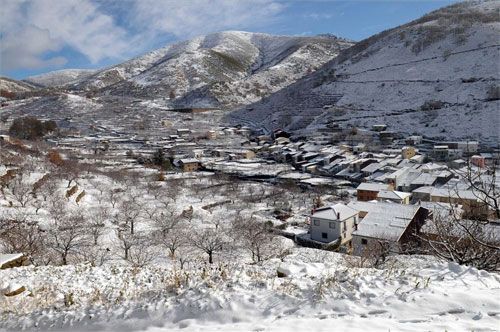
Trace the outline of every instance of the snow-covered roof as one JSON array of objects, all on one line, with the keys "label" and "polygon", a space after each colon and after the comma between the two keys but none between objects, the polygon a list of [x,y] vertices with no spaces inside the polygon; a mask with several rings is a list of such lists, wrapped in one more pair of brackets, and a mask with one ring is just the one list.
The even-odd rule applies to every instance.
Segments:
[{"label": "snow-covered roof", "polygon": [[376,183],[361,183],[357,188],[357,190],[374,191],[376,191],[387,190],[389,186],[388,184]]},{"label": "snow-covered roof", "polygon": [[[357,210],[353,209],[348,206],[341,203],[334,204],[335,205],[317,210],[311,217],[314,218],[324,219],[331,220],[338,220],[342,221],[347,219],[358,214]],[[340,218],[336,217],[340,216]]]},{"label": "snow-covered roof", "polygon": [[348,204],[348,206],[359,211],[367,212],[367,214],[358,225],[358,229],[353,234],[355,235],[397,241],[401,235],[402,235],[417,212],[422,207],[414,205],[408,205],[392,203],[382,203],[353,201]]},{"label": "snow-covered roof", "polygon": [[383,199],[390,199],[403,200],[411,196],[411,193],[409,193],[398,191],[384,190],[380,190],[377,196],[377,197]]},{"label": "snow-covered roof", "polygon": [[198,163],[201,162],[197,159],[193,158],[186,158],[184,159],[180,159],[180,162],[183,164],[194,163]]}]

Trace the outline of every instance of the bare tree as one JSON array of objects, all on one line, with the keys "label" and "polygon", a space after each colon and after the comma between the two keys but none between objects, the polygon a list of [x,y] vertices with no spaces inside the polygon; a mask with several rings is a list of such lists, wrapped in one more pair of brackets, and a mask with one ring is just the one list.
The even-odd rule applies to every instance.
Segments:
[{"label": "bare tree", "polygon": [[252,218],[248,219],[241,219],[241,218],[234,221],[232,225],[232,234],[234,234],[235,240],[246,250],[251,254],[254,263],[258,263],[263,261],[280,255],[285,250],[280,239],[276,234],[272,233],[271,227],[267,224],[263,222],[260,222]]},{"label": "bare tree", "polygon": [[34,198],[32,193],[33,189],[32,184],[28,183],[20,171],[17,176],[8,184],[8,188],[11,195],[14,199],[20,206],[24,207]]},{"label": "bare tree", "polygon": [[13,209],[4,214],[0,218],[0,242],[4,251],[11,253],[24,253],[28,258],[32,264],[46,263],[46,237],[36,221],[32,220],[31,216],[27,213],[25,209]]},{"label": "bare tree", "polygon": [[101,237],[105,230],[105,222],[111,218],[111,213],[106,207],[100,206],[95,209],[93,209],[89,212],[87,217],[88,221],[86,225],[86,232],[91,236],[93,245],[98,245],[99,238]]},{"label": "bare tree", "polygon": [[128,200],[121,202],[118,213],[114,217],[115,222],[121,227],[128,227],[131,234],[134,234],[136,225],[141,215],[141,207],[136,201],[132,200]]},{"label": "bare tree", "polygon": [[53,220],[53,224],[49,232],[49,246],[60,256],[61,264],[63,265],[67,265],[70,259],[79,255],[81,255],[81,251],[88,243],[88,239],[84,227],[84,220],[81,214],[73,213],[69,213],[65,211],[61,211],[56,215],[54,215],[54,211],[51,211],[51,216]]},{"label": "bare tree", "polygon": [[208,255],[208,263],[212,264],[214,262],[213,258],[214,254],[220,252],[224,249],[227,244],[226,237],[224,231],[221,227],[218,228],[206,227],[202,229],[191,229],[192,236],[190,239],[191,244],[196,248],[204,253]]},{"label": "bare tree", "polygon": [[[495,166],[482,169],[469,165],[463,170],[455,172],[461,181],[467,183],[477,202],[472,202],[461,197],[461,191],[454,189],[450,190],[448,213],[435,213],[432,220],[427,221],[423,234],[418,235],[424,245],[424,250],[438,257],[461,264],[468,265],[483,269],[496,271],[500,269],[500,229],[498,225],[499,215],[499,202],[500,196],[497,183]],[[479,209],[470,214],[465,220],[457,210],[458,203],[470,209]],[[495,221],[485,220],[490,215],[488,211],[492,212]]]},{"label": "bare tree", "polygon": [[123,259],[128,262],[132,265],[136,267],[141,267],[151,263],[156,257],[156,253],[151,248],[153,244],[148,235],[143,233],[138,233],[132,234],[128,232],[118,228],[116,232],[119,246],[123,252]]}]

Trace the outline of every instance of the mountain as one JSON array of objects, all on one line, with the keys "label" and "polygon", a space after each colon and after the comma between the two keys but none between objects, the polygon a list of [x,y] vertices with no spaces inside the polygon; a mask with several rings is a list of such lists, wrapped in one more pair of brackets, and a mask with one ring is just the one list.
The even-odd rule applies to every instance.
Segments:
[{"label": "mountain", "polygon": [[96,70],[84,69],[65,69],[28,77],[23,81],[29,83],[44,87],[52,87],[64,85],[72,83],[78,80],[80,80],[93,74],[97,71]]},{"label": "mountain", "polygon": [[12,93],[25,92],[31,91],[36,89],[36,87],[28,83],[8,78],[4,77],[0,77],[0,90],[3,92],[8,92]]},{"label": "mountain", "polygon": [[352,42],[332,36],[302,37],[286,36],[276,36],[265,34],[234,31],[228,31],[198,37],[162,48],[115,66],[100,71],[73,83],[72,88],[78,90],[88,90],[98,94],[129,95],[141,98],[169,98],[170,105],[177,106],[232,107],[257,101],[286,86],[317,69],[337,55],[341,50],[353,46]]},{"label": "mountain", "polygon": [[229,121],[266,129],[285,128],[300,134],[310,133],[320,128],[328,128],[334,122],[369,128],[372,124],[387,123],[390,130],[412,133],[421,133],[429,137],[453,139],[468,138],[478,139],[486,143],[497,144],[500,139],[499,92],[500,2],[488,1],[484,2],[464,2],[437,10],[407,24],[380,33],[362,41],[343,51],[334,59],[317,71],[267,98],[231,113],[228,117]]}]

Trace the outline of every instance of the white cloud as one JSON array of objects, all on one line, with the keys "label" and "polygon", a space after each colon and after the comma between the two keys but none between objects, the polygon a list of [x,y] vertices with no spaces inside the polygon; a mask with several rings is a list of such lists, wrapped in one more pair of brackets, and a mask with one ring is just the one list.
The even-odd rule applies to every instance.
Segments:
[{"label": "white cloud", "polygon": [[105,58],[112,58],[121,57],[129,48],[127,41],[127,32],[115,24],[112,17],[101,13],[93,3],[88,0],[36,0],[32,1],[4,0],[2,3],[0,29],[2,34],[1,45],[1,62],[2,70],[37,68],[64,64],[63,59],[59,56],[43,59],[47,52],[60,51],[65,45],[70,47],[86,56],[91,62],[95,63]]},{"label": "white cloud", "polygon": [[170,38],[187,38],[220,30],[249,29],[271,22],[284,9],[284,5],[274,0],[92,0],[3,0],[0,9],[0,66],[2,71],[40,68],[63,65],[67,60],[64,58],[66,47],[85,55],[91,63],[98,63],[104,59],[115,58],[122,59],[142,51],[148,46]]},{"label": "white cloud", "polygon": [[27,26],[15,34],[6,34],[5,38],[2,38],[0,56],[2,69],[23,68],[42,68],[50,66],[59,66],[64,65],[67,61],[64,57],[58,56],[47,59],[43,59],[43,53],[50,51],[56,51],[60,49],[62,44],[56,40],[52,39],[49,35],[48,30],[44,30],[31,26]]},{"label": "white cloud", "polygon": [[243,1],[229,0],[208,0],[168,1],[150,0],[136,0],[132,19],[135,25],[153,34],[168,33],[180,38],[190,37],[211,32],[230,29],[246,29],[270,22],[284,9],[284,5],[278,2],[270,0],[247,0]]}]

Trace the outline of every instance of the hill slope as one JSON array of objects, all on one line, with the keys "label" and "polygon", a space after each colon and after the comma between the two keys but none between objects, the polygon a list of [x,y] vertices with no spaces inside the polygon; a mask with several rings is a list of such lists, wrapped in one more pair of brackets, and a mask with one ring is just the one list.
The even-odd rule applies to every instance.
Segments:
[{"label": "hill slope", "polygon": [[173,106],[190,106],[229,107],[254,102],[294,82],[298,79],[318,68],[336,56],[341,50],[351,46],[351,42],[331,36],[307,37],[278,36],[256,33],[230,31],[211,34],[171,45],[110,68],[102,70],[73,84],[74,89],[92,90],[98,93],[117,95],[127,95],[150,98],[169,98]]},{"label": "hill slope", "polygon": [[84,69],[65,69],[28,77],[23,81],[44,87],[53,87],[68,84],[80,79],[82,79],[91,75],[96,72],[96,70]]},{"label": "hill slope", "polygon": [[15,93],[22,92],[27,92],[36,89],[36,87],[28,83],[4,77],[0,77],[0,90],[7,92]]},{"label": "hill slope", "polygon": [[450,6],[433,12],[405,25],[375,35],[342,52],[339,56],[314,73],[268,98],[231,114],[228,120],[271,129],[282,127],[305,133],[327,126],[333,122],[342,122],[368,127],[375,123],[388,123],[391,130],[406,132],[419,132],[431,137],[462,138],[470,137],[494,144],[500,139],[498,108],[500,28],[499,2],[467,2]]}]

